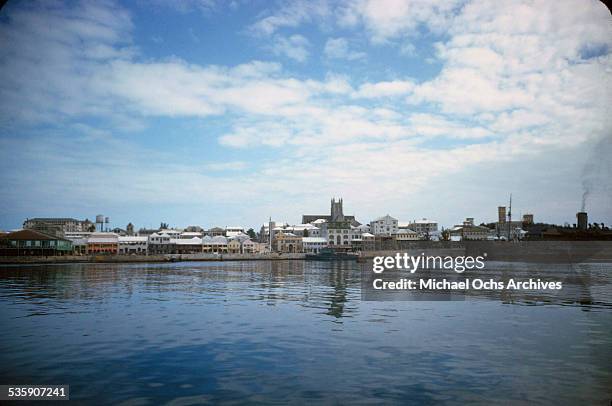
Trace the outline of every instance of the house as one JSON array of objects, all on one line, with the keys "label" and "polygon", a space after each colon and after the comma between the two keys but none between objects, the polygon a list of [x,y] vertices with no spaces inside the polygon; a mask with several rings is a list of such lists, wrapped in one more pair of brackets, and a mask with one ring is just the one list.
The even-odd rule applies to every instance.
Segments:
[{"label": "house", "polygon": [[22,230],[0,235],[0,256],[44,256],[67,255],[72,252],[72,244],[70,240],[52,235],[33,230]]},{"label": "house", "polygon": [[241,249],[242,245],[239,239],[233,238],[228,240],[227,247],[228,253],[232,253],[237,254],[241,253]]},{"label": "house", "polygon": [[275,235],[275,246],[277,251],[283,253],[297,253],[303,251],[302,241],[302,237],[296,236],[295,234],[286,232],[281,232]]},{"label": "house", "polygon": [[118,236],[118,254],[123,255],[133,255],[131,254],[145,255],[147,254],[148,242],[148,237],[144,236]]},{"label": "house", "polygon": [[202,238],[202,248],[203,252],[208,253],[228,253],[228,239],[224,236],[213,236],[208,235]]},{"label": "house", "polygon": [[174,233],[170,234],[167,233],[168,229],[163,231],[159,231],[148,236],[148,253],[151,255],[160,255],[169,254],[173,253],[174,245],[172,240],[177,239],[179,234]]},{"label": "house", "polygon": [[418,234],[420,238],[425,239],[430,239],[430,237],[438,234],[438,225],[437,221],[431,220],[424,218],[420,220],[415,220],[405,225],[405,227],[414,231]]},{"label": "house", "polygon": [[327,239],[322,237],[302,237],[302,241],[303,251],[307,253],[318,253],[323,248],[327,247]]},{"label": "house", "polygon": [[396,240],[397,241],[413,241],[418,240],[420,239],[418,233],[408,228],[398,228],[398,230],[394,233],[392,235]]},{"label": "house", "polygon": [[257,252],[258,244],[250,239],[247,239],[242,242],[242,253],[245,254],[252,254]]},{"label": "house", "polygon": [[225,236],[229,238],[233,237],[240,234],[244,234],[244,228],[242,227],[238,227],[234,226],[232,227],[226,227],[225,232]]},{"label": "house", "polygon": [[398,226],[398,220],[394,218],[387,214],[374,220],[370,223],[371,233],[375,235],[383,235],[390,236],[397,232]]},{"label": "house", "polygon": [[87,254],[103,254],[116,255],[118,252],[118,241],[119,237],[117,234],[108,232],[95,232],[90,235],[87,240]]},{"label": "house", "polygon": [[474,224],[474,218],[466,218],[462,225],[457,225],[452,228],[449,232],[452,241],[461,240],[485,240],[489,239],[489,237],[494,235],[495,231],[486,227],[482,226],[478,226]]},{"label": "house", "polygon": [[193,237],[191,238],[179,238],[171,239],[170,243],[172,247],[172,253],[179,254],[195,254],[203,252],[203,239],[198,237]]},{"label": "house", "polygon": [[207,229],[206,235],[211,236],[209,237],[221,236],[225,236],[225,229],[218,227],[214,227],[208,230]]}]

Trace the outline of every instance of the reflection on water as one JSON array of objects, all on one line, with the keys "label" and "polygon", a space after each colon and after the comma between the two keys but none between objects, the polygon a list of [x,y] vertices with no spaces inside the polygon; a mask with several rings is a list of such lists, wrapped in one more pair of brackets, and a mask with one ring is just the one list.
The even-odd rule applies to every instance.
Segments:
[{"label": "reflection on water", "polygon": [[252,262],[149,264],[81,264],[0,268],[0,326],[0,383],[71,384],[71,398],[94,403],[156,404],[251,403],[457,403],[607,404],[612,397],[612,276],[609,265],[588,264],[564,270],[550,266],[535,270],[524,264],[493,264],[487,276],[503,279],[509,270],[514,274],[562,280],[567,294],[559,296],[539,292],[525,293],[472,292],[465,302],[362,302],[358,264],[292,261]]}]

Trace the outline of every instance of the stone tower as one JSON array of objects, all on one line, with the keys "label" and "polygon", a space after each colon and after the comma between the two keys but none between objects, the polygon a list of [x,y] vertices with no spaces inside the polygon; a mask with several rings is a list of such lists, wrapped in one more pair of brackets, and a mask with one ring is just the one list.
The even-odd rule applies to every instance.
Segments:
[{"label": "stone tower", "polygon": [[344,221],[343,206],[343,202],[341,197],[337,203],[334,198],[332,198],[331,203],[331,222],[339,222]]}]

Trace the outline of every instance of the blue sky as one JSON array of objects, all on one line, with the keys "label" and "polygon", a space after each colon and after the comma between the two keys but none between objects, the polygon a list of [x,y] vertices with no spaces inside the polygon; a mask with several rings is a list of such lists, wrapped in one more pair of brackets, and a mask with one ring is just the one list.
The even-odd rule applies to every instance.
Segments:
[{"label": "blue sky", "polygon": [[156,1],[122,2],[9,2],[0,12],[0,229],[18,228],[26,217],[47,216],[93,217],[100,212],[110,217],[114,226],[157,226],[161,220],[175,226],[258,226],[269,217],[297,224],[302,213],[326,213],[331,196],[344,196],[345,210],[364,222],[388,213],[404,221],[428,216],[450,226],[469,216],[478,222],[495,220],[497,207],[514,194],[514,213],[534,213],[536,221],[573,222],[584,192],[588,190],[587,208],[593,220],[612,223],[612,128],[607,108],[611,99],[612,20],[607,9],[598,1],[524,2],[369,0],[343,1]]}]

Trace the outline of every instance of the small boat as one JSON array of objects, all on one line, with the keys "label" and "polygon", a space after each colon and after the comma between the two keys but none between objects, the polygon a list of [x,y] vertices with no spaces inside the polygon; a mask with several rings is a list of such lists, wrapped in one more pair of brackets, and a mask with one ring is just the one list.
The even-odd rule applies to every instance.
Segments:
[{"label": "small boat", "polygon": [[356,260],[359,254],[347,252],[338,252],[331,248],[322,248],[319,253],[313,254],[306,254],[305,257],[306,260],[332,261]]}]

